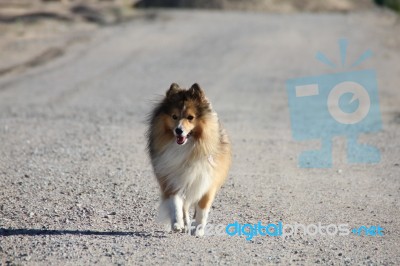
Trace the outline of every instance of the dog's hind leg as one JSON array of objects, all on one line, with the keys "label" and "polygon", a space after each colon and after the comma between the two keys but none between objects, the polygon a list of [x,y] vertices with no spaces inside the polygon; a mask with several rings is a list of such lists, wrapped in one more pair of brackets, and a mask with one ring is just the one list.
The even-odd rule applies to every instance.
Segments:
[{"label": "dog's hind leg", "polygon": [[184,203],[183,206],[183,216],[184,220],[185,232],[189,232],[191,229],[191,219],[189,213],[189,211],[190,205],[186,203]]}]

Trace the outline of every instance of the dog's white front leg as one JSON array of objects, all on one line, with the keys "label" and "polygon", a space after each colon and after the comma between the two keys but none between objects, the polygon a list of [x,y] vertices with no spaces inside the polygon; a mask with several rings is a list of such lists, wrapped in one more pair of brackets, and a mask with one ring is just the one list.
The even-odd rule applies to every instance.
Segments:
[{"label": "dog's white front leg", "polygon": [[180,231],[184,229],[183,214],[183,201],[180,195],[174,195],[172,196],[171,197],[171,204],[172,204],[171,208],[172,216],[171,214],[172,220],[172,229],[175,231]]}]

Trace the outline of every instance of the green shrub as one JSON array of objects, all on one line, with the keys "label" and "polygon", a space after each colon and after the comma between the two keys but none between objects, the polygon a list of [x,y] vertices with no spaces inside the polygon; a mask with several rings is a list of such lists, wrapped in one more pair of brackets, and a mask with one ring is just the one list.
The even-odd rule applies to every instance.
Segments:
[{"label": "green shrub", "polygon": [[400,12],[400,0],[374,0],[376,4],[380,5],[381,6],[385,6],[392,9],[398,11],[396,12]]}]

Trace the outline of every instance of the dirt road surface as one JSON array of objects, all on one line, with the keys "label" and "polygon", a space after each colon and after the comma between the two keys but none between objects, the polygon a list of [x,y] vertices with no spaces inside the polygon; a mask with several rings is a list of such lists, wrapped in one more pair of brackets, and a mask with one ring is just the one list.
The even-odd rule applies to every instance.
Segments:
[{"label": "dirt road surface", "polygon": [[[3,75],[0,82],[0,264],[65,265],[209,264],[213,263],[254,264],[335,264],[400,265],[400,104],[400,27],[396,16],[389,12],[377,10],[349,13],[329,13],[281,15],[273,14],[203,11],[171,11],[157,11],[153,16],[98,30],[90,35],[90,40],[72,47],[60,57],[46,64],[21,73]],[[155,222],[159,193],[145,150],[146,115],[151,109],[154,100],[164,93],[172,81],[187,87],[196,81],[202,85],[230,135],[233,143],[234,157],[229,179],[218,195],[210,214],[209,222],[213,224],[248,223],[261,223],[347,224],[351,227],[379,225],[384,229],[384,236],[330,236],[298,234],[286,237],[256,236],[248,242],[243,236],[207,236],[200,238],[183,234],[166,232]],[[361,141],[379,147],[382,158],[379,164],[347,164],[344,137],[333,139],[333,167],[326,169],[304,169],[298,167],[298,155],[301,151],[318,146],[318,139],[310,144],[292,141],[288,102],[285,85],[286,79],[337,72],[315,60],[316,51],[322,51],[335,62],[341,60],[337,43],[340,38],[348,38],[349,63],[369,48],[375,55],[356,69],[375,69],[377,74],[383,129],[379,133],[361,135]]]}]

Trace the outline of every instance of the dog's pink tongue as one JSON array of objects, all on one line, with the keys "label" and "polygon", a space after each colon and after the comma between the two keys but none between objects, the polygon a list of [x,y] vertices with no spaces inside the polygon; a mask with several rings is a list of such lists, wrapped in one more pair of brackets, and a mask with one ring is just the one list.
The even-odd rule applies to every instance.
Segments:
[{"label": "dog's pink tongue", "polygon": [[180,146],[181,145],[185,142],[186,137],[181,136],[177,136],[177,142]]}]

